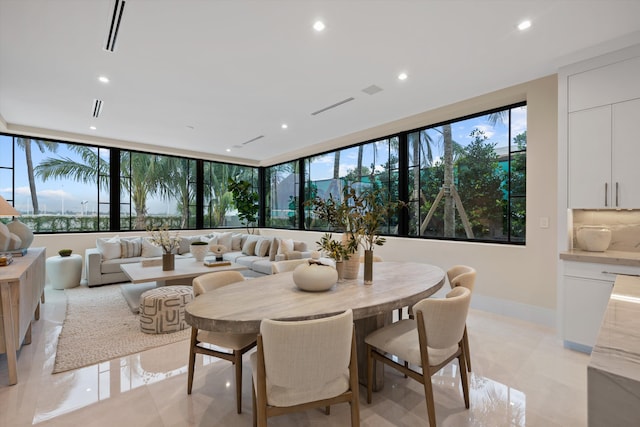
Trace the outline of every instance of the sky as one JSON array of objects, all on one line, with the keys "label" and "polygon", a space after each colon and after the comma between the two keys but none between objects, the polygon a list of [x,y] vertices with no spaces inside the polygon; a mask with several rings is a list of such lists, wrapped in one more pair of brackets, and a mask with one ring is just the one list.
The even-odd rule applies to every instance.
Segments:
[{"label": "sky", "polygon": [[[36,179],[36,187],[41,213],[58,214],[63,210],[68,214],[73,213],[79,215],[95,213],[97,207],[98,196],[95,184],[82,184],[69,179],[63,180],[51,179],[44,182],[40,179]],[[498,148],[508,146],[508,126],[501,122],[492,127],[486,123],[485,116],[454,123],[452,127],[453,137],[456,142],[466,147],[473,139],[469,136],[474,128],[481,129],[492,143],[496,143]],[[18,147],[15,153],[15,198],[14,205],[21,213],[32,213],[32,207],[24,151]],[[10,136],[0,134],[0,193],[5,199],[12,200],[11,170],[12,148]],[[314,159],[311,171],[311,180],[331,179],[333,175],[334,154],[330,153]],[[32,144],[32,153],[34,166],[49,157],[67,157],[78,160],[78,155],[68,149],[66,144],[60,143],[57,153],[41,152]],[[340,161],[340,175],[346,175],[348,171],[356,168],[358,148],[342,149]],[[149,198],[148,203],[149,214],[166,214],[175,213],[175,203],[168,203],[157,198]],[[526,107],[512,109],[512,131],[514,136],[526,130]],[[376,169],[388,161],[388,151],[386,144],[382,144],[386,148],[377,150],[375,159]],[[363,157],[363,165],[369,167],[373,160],[373,150],[369,147],[365,151]],[[108,200],[108,194],[103,194],[100,199]],[[435,158],[440,157],[443,153],[436,151]]]}]

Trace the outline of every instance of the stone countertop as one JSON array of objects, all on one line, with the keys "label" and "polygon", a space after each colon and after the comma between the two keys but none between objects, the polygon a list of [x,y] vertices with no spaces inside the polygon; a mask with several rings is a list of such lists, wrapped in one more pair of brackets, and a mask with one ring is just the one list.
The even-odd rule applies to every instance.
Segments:
[{"label": "stone countertop", "polygon": [[631,266],[640,267],[640,252],[613,251],[597,252],[591,252],[578,249],[574,249],[566,252],[560,252],[560,259],[568,261],[587,262],[594,263]]},{"label": "stone countertop", "polygon": [[616,280],[591,357],[588,367],[588,404],[589,426],[630,425],[640,425],[640,353],[640,278],[618,275]]}]

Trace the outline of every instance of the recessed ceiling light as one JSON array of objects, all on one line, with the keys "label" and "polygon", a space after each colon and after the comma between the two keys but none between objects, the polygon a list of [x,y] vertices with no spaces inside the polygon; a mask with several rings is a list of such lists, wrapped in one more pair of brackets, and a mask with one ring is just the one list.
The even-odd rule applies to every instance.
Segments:
[{"label": "recessed ceiling light", "polygon": [[288,127],[289,126],[285,123],[284,122],[281,126],[282,129],[287,129]]},{"label": "recessed ceiling light", "polygon": [[406,80],[408,77],[409,76],[405,73],[403,72],[399,74],[398,77],[399,80]]},{"label": "recessed ceiling light", "polygon": [[232,149],[228,148],[227,147],[226,152],[231,152],[231,150]]},{"label": "recessed ceiling light", "polygon": [[531,27],[531,21],[529,20],[525,20],[521,22],[517,26],[519,30],[523,31]]},{"label": "recessed ceiling light", "polygon": [[313,24],[313,28],[318,32],[319,32],[323,31],[326,27],[325,25],[322,21],[318,20]]},{"label": "recessed ceiling light", "polygon": [[98,80],[103,83],[109,83],[109,81],[110,81],[108,77],[104,76],[99,76]]},{"label": "recessed ceiling light", "polygon": [[94,126],[90,126],[90,128],[89,126],[90,130],[94,130],[98,129]]}]

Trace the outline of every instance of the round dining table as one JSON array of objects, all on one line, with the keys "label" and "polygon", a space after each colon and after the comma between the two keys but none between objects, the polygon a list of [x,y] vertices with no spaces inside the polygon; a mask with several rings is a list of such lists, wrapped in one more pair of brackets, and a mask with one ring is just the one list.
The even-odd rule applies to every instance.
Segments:
[{"label": "round dining table", "polygon": [[[364,342],[366,335],[390,322],[392,310],[412,305],[438,291],[444,285],[444,271],[438,267],[428,264],[412,262],[375,262],[373,266],[373,285],[363,285],[363,265],[356,279],[339,281],[327,291],[310,292],[299,289],[295,284],[291,272],[263,276],[228,285],[210,292],[201,294],[186,306],[185,321],[194,328],[212,331],[238,333],[259,333],[261,320],[266,319],[289,320],[306,320],[324,317],[343,312],[350,308],[353,312],[358,350],[359,377],[361,382],[366,379],[366,350]],[[382,388],[382,375],[376,375],[376,388]]]}]

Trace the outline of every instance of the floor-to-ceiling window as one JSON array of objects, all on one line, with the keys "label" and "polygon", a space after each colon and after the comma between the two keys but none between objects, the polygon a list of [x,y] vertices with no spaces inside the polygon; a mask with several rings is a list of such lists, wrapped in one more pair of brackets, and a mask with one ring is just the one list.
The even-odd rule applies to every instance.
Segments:
[{"label": "floor-to-ceiling window", "polygon": [[299,200],[299,161],[293,161],[272,166],[265,169],[265,227],[298,229],[299,225],[298,208]]}]

